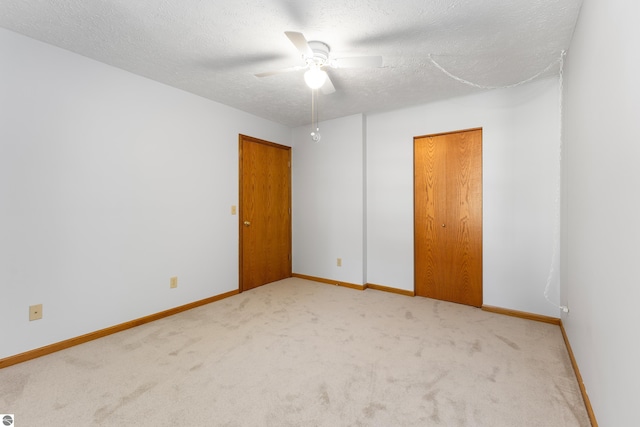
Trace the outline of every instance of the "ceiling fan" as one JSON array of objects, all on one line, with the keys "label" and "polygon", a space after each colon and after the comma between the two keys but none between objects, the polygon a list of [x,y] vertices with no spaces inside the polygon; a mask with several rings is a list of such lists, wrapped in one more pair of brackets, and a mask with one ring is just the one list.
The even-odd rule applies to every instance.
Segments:
[{"label": "ceiling fan", "polygon": [[288,31],[285,34],[301,54],[304,64],[273,71],[255,74],[256,77],[265,77],[294,71],[305,70],[305,81],[310,88],[315,89],[320,89],[325,94],[329,94],[335,92],[335,88],[324,68],[330,67],[335,69],[348,68],[382,67],[382,56],[369,56],[334,58],[330,58],[330,46],[322,41],[307,41],[303,33]]}]

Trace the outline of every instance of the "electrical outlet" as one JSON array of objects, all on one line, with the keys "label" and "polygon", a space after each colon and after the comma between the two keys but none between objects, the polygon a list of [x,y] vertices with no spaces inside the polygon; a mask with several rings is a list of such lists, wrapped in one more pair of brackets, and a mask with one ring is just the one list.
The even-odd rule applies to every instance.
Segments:
[{"label": "electrical outlet", "polygon": [[178,277],[176,276],[170,278],[170,288],[177,288],[178,284]]},{"label": "electrical outlet", "polygon": [[43,308],[42,304],[38,304],[36,305],[31,305],[29,308],[29,319],[30,321],[42,319],[42,314]]},{"label": "electrical outlet", "polygon": [[342,260],[341,258],[337,258],[337,266],[340,267],[342,266]]}]

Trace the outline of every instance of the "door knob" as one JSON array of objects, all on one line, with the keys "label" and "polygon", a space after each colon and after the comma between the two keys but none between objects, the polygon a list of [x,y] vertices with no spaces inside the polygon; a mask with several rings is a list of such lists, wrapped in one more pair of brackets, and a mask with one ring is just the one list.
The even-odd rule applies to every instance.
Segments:
[{"label": "door knob", "polygon": [[250,226],[251,222],[250,224],[250,221],[244,221],[244,225],[246,226]]},{"label": "door knob", "polygon": [[443,223],[442,226],[443,228],[447,226]]}]

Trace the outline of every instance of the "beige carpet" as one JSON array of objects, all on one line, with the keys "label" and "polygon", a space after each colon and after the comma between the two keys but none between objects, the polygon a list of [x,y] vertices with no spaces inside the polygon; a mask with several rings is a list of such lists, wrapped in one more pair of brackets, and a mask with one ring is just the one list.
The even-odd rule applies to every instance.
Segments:
[{"label": "beige carpet", "polygon": [[297,279],[287,279],[202,307],[44,357],[0,370],[0,413],[14,413],[16,427],[61,426],[515,426],[589,426],[588,418],[560,331],[557,326],[504,316],[454,304],[369,290],[364,292]]}]

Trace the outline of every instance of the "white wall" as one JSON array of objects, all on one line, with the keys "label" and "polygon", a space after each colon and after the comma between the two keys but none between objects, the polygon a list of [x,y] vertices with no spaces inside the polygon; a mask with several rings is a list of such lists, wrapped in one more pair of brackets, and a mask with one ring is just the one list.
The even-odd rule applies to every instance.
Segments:
[{"label": "white wall", "polygon": [[566,62],[564,122],[566,151],[564,159],[562,294],[570,309],[563,321],[598,422],[602,426],[638,426],[637,402],[640,379],[640,347],[637,343],[637,328],[640,323],[640,271],[637,266],[640,256],[640,200],[638,189],[640,181],[640,97],[640,52],[638,48],[640,5],[636,2],[620,0],[585,0]]},{"label": "white wall", "polygon": [[[542,297],[552,258],[558,165],[558,124],[557,81],[551,79],[508,90],[499,90],[391,112],[347,117],[321,123],[322,142],[312,143],[307,125],[293,130],[7,31],[0,29],[0,97],[0,203],[0,294],[6,307],[0,311],[0,358],[238,288],[238,217],[230,215],[230,206],[238,203],[238,133],[242,133],[282,144],[293,144],[293,271],[299,273],[357,284],[372,283],[413,290],[413,210],[412,145],[414,136],[478,127],[484,128],[484,304],[556,316],[560,313]],[[43,302],[45,319],[28,323],[27,306]],[[169,290],[168,279],[178,275],[179,289]],[[552,299],[557,300],[557,277],[553,277]],[[338,257],[343,259],[343,267],[335,266]]]},{"label": "white wall", "polygon": [[[356,115],[319,123],[322,139],[316,143],[310,139],[310,126],[304,126],[294,129],[292,156],[293,242],[293,272],[328,279],[361,285],[367,282],[364,273],[364,146],[363,115]],[[337,266],[337,258],[342,258],[342,267]]]},{"label": "white wall", "polygon": [[[484,304],[558,317],[560,311],[544,299],[543,293],[552,262],[554,245],[558,242],[557,220],[559,209],[557,198],[559,187],[559,122],[558,81],[554,78],[510,89],[497,90],[401,110],[367,116],[367,280],[372,283],[408,290],[414,290],[413,229],[413,136],[483,127],[483,272]],[[559,303],[557,267],[555,268],[550,296],[555,303]]]},{"label": "white wall", "polygon": [[[559,94],[557,78],[553,78],[511,89],[493,91],[431,104],[384,113],[353,116],[321,123],[322,140],[315,144],[309,138],[310,126],[294,129],[293,168],[293,271],[297,273],[360,284],[371,283],[413,291],[413,137],[427,134],[483,127],[484,265],[484,304],[559,317],[559,310],[544,299],[543,292],[553,263],[550,299],[559,305],[558,253],[553,250],[558,243],[559,189]],[[343,258],[343,267],[336,267],[337,257]]]},{"label": "white wall", "polygon": [[[0,28],[0,262],[0,358],[8,356],[238,288],[238,217],[230,214],[231,205],[238,205],[238,133],[290,145],[291,129],[13,33]],[[28,322],[28,305],[43,303],[44,319]],[[179,288],[169,289],[169,277],[179,276]]]}]

